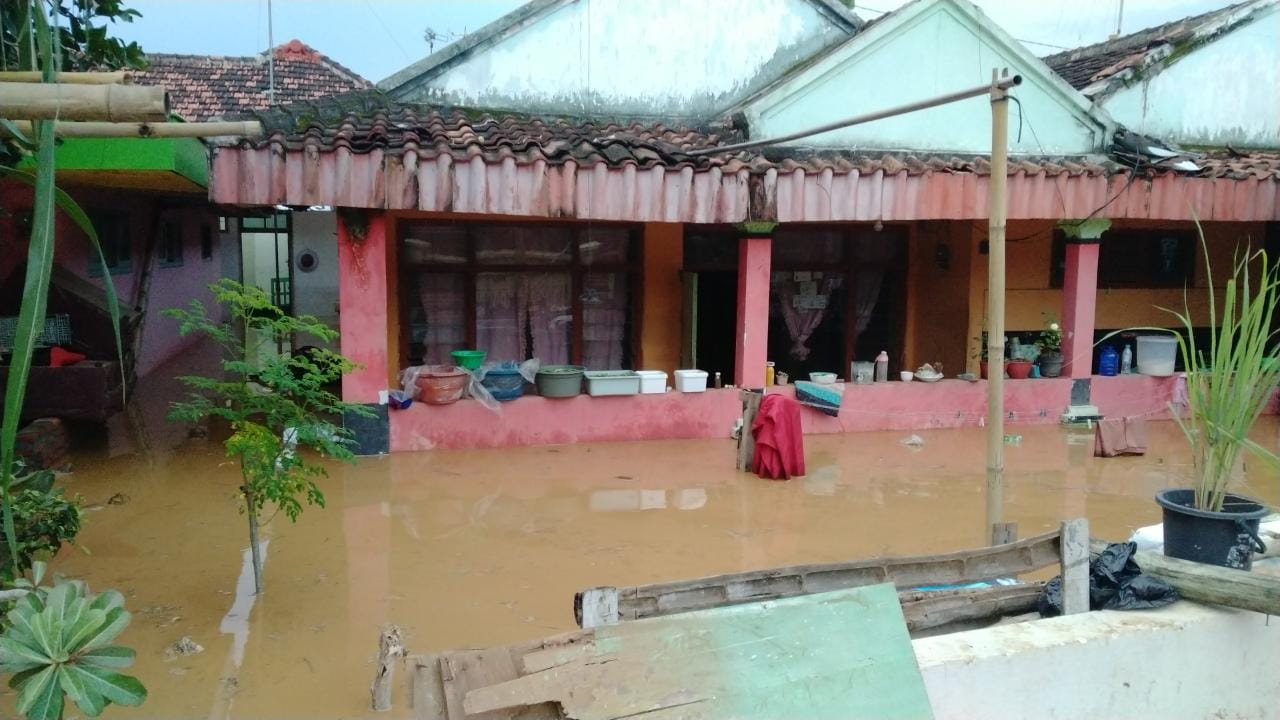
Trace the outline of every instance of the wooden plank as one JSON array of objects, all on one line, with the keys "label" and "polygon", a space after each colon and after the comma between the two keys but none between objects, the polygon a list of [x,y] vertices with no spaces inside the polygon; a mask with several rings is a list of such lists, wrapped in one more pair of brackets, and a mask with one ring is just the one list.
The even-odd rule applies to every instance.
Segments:
[{"label": "wooden plank", "polygon": [[1088,522],[1086,518],[1076,518],[1062,523],[1061,528],[1060,556],[1062,585],[1062,611],[1064,615],[1088,612],[1090,608],[1089,579],[1090,562],[1089,547]]},{"label": "wooden plank", "polygon": [[[1280,615],[1280,577],[1176,559],[1152,552],[1139,550],[1134,555],[1143,572],[1164,580],[1174,587],[1184,599],[1202,603],[1218,605],[1273,615]],[[1106,546],[1106,542],[1095,542],[1091,548],[1094,553],[1100,553]]]},{"label": "wooden plank", "polygon": [[469,713],[496,712],[549,701],[560,705],[565,716],[581,720],[611,720],[644,714],[710,720],[739,717],[865,717],[932,718],[932,714],[895,590],[889,583],[762,603],[730,606],[597,628],[594,653],[548,670],[468,692],[463,705]]},{"label": "wooden plank", "polygon": [[588,629],[604,625],[616,624],[619,620],[618,599],[618,592],[616,587],[599,587],[589,589],[575,595],[574,611],[576,621],[581,628]]},{"label": "wooden plank", "polygon": [[995,621],[1004,616],[1029,612],[1035,609],[1044,586],[1041,582],[1017,585],[941,591],[899,592],[899,598],[909,631],[914,633],[941,627],[954,623],[987,620]]},{"label": "wooden plank", "polygon": [[795,566],[715,576],[697,579],[616,589],[619,621],[627,621],[755,601],[775,599],[890,582],[902,590],[927,585],[964,584],[1020,575],[1059,563],[1059,531],[1004,545],[930,556],[883,558],[852,562]]},{"label": "wooden plank", "polygon": [[[589,641],[593,636],[590,632],[576,631],[563,634],[485,650],[465,650],[409,657],[414,717],[419,720],[475,720],[476,716],[466,715],[462,707],[463,697],[480,682],[495,682],[520,677],[524,657],[553,648],[570,648],[577,644]],[[558,720],[562,717],[554,707],[523,708],[519,713],[503,712],[480,716],[487,719]],[[473,664],[486,666],[473,670]]]},{"label": "wooden plank", "polygon": [[991,545],[1002,545],[1016,542],[1017,536],[1017,522],[1009,523],[997,523],[992,526],[991,531]]}]

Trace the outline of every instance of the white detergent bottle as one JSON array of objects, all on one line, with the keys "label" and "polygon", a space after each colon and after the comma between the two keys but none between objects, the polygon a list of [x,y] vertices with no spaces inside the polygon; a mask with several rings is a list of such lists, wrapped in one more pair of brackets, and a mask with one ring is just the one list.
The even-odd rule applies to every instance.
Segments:
[{"label": "white detergent bottle", "polygon": [[875,363],[874,378],[875,382],[886,382],[888,378],[888,366],[889,358],[886,351],[882,351],[876,358]]},{"label": "white detergent bottle", "polygon": [[1133,354],[1130,345],[1126,344],[1123,349],[1121,359],[1120,374],[1129,374],[1132,370]]}]

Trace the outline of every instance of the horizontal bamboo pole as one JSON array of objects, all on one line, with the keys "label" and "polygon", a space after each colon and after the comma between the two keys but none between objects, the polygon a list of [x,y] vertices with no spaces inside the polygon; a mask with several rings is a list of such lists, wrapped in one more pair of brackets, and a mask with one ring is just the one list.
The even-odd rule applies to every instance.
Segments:
[{"label": "horizontal bamboo pole", "polygon": [[[1144,573],[1162,579],[1174,587],[1182,598],[1196,602],[1219,605],[1273,615],[1280,615],[1280,577],[1171,558],[1155,552],[1138,550],[1134,557]],[[1090,550],[1096,554],[1105,549],[1106,543],[1093,542]]]},{"label": "horizontal bamboo pole", "polygon": [[[68,122],[58,121],[55,125],[55,135],[66,138],[121,137],[162,138],[235,136],[256,138],[263,134],[262,124],[257,121],[229,121],[190,123],[135,123],[85,122]],[[29,137],[34,131],[30,121],[15,121],[16,128]],[[0,137],[8,136],[7,131],[0,126]]]},{"label": "horizontal bamboo pole", "polygon": [[[113,72],[63,72],[55,73],[54,82],[66,84],[103,85],[116,84],[131,84],[134,79],[133,73],[125,71],[115,71]],[[39,71],[0,71],[0,82],[29,83],[38,83],[43,82],[43,74]]]},{"label": "horizontal bamboo pole", "polygon": [[167,93],[164,88],[132,85],[91,85],[0,82],[0,116],[13,120],[53,119],[122,122],[162,122],[167,120],[169,106]]}]

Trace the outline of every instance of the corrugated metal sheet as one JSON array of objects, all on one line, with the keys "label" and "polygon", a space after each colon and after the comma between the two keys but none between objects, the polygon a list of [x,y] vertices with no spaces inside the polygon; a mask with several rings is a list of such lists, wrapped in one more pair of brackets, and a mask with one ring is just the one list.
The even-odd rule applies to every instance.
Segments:
[{"label": "corrugated metal sheet", "polygon": [[[488,162],[478,154],[461,161],[446,153],[423,157],[411,144],[395,155],[377,147],[359,154],[342,145],[324,153],[314,143],[298,151],[267,143],[261,147],[223,147],[214,154],[211,200],[219,204],[253,206],[281,204],[296,206],[323,205],[386,209],[608,220],[725,223],[759,220],[794,222],[954,219],[986,218],[987,175],[977,168],[970,172],[930,170],[914,172],[904,162],[870,164],[863,170],[812,169],[790,162],[756,172],[742,164],[737,169],[622,165],[613,167],[604,162],[580,165],[572,158],[554,165],[542,159],[520,164],[511,156]],[[1280,221],[1280,183],[1273,177],[1192,177],[1168,173],[1130,178],[1130,174],[1098,174],[1090,169],[1019,163],[1010,170],[1009,213],[1010,219],[1067,219],[1087,216],[1175,220]]]}]

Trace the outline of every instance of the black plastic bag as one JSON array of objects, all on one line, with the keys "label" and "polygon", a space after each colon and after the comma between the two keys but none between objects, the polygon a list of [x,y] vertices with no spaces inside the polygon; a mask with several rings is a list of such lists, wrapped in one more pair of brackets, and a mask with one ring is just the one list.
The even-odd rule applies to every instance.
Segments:
[{"label": "black plastic bag", "polygon": [[[1158,608],[1168,605],[1179,599],[1176,590],[1163,580],[1142,574],[1139,566],[1132,556],[1137,548],[1134,542],[1122,543],[1112,543],[1097,557],[1090,561],[1090,610],[1134,610]],[[1038,601],[1038,609],[1041,617],[1054,617],[1062,614],[1061,576],[1052,579],[1046,586]]]}]

